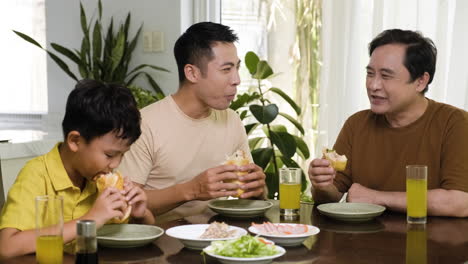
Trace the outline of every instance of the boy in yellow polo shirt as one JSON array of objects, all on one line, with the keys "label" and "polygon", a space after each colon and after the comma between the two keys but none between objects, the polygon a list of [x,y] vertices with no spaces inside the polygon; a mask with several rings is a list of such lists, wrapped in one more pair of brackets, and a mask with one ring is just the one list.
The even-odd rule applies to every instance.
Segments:
[{"label": "boy in yellow polo shirt", "polygon": [[112,188],[108,188],[99,195],[94,180],[97,176],[110,172],[119,165],[124,154],[140,135],[140,114],[130,90],[118,85],[107,85],[93,80],[84,80],[79,82],[68,97],[65,115],[62,123],[64,142],[56,145],[49,153],[35,158],[27,163],[21,171],[9,192],[7,200],[0,217],[0,259],[35,252],[35,197],[41,195],[63,195],[64,207],[64,222],[63,235],[64,243],[71,242],[76,236],[76,221],[82,219],[90,219],[95,221],[98,228],[114,217],[122,217],[127,204],[132,206],[131,216],[133,221],[148,224],[154,224],[153,215],[146,209],[147,197],[140,188],[127,181],[123,191]]}]

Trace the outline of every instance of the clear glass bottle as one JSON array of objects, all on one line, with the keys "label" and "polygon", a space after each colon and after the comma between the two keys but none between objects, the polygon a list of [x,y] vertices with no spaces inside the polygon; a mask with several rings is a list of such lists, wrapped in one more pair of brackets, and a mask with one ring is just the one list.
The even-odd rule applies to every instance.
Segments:
[{"label": "clear glass bottle", "polygon": [[92,220],[79,220],[77,223],[76,253],[75,264],[97,264],[98,262],[97,248],[96,229],[96,223]]}]

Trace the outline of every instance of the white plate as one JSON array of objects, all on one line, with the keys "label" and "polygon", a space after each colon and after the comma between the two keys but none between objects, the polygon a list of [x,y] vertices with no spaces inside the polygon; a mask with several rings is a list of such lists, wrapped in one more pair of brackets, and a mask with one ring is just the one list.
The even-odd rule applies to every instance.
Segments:
[{"label": "white plate", "polygon": [[363,203],[329,203],[325,204],[322,204],[317,207],[320,213],[327,216],[338,220],[352,222],[360,222],[372,220],[375,217],[380,215],[384,212],[386,208],[382,206],[373,204]]},{"label": "white plate", "polygon": [[126,224],[112,224],[110,225],[105,225],[97,231],[97,240],[100,245],[107,247],[124,248],[137,247],[145,245],[150,243],[155,240],[163,234],[164,234],[164,230],[156,226],[148,225]]},{"label": "white plate", "polygon": [[[319,234],[320,230],[320,229],[314,226],[310,225],[305,225],[309,228],[307,232],[302,234],[282,235],[274,235],[262,232],[259,230],[254,226],[251,226],[247,229],[251,232],[255,234],[260,235],[272,241],[276,244],[288,247],[298,246],[301,245],[304,240],[313,235]],[[280,224],[283,225],[287,225],[294,226],[298,224],[282,223]]]},{"label": "white plate", "polygon": [[237,231],[235,235],[230,237],[224,238],[207,238],[203,239],[199,237],[205,232],[209,225],[210,224],[192,224],[188,225],[185,225],[173,227],[166,230],[166,235],[179,239],[183,243],[186,248],[197,250],[201,250],[209,245],[210,245],[211,241],[235,239],[243,235],[247,234],[246,230],[242,228],[234,226],[229,226],[229,230],[235,230]]},{"label": "white plate", "polygon": [[213,200],[208,203],[208,207],[212,210],[217,213],[228,217],[241,218],[249,218],[263,216],[266,211],[273,206],[273,202],[261,200],[237,199],[230,200],[220,199],[216,199],[218,200]]},{"label": "white plate", "polygon": [[244,258],[228,257],[217,255],[209,251],[213,251],[211,245],[203,249],[203,250],[206,254],[215,258],[220,262],[224,264],[240,264],[238,263],[247,264],[266,264],[272,262],[273,259],[280,257],[285,254],[286,250],[283,248],[279,246],[275,245],[276,250],[280,252],[279,253],[275,255],[262,257],[252,258]]}]

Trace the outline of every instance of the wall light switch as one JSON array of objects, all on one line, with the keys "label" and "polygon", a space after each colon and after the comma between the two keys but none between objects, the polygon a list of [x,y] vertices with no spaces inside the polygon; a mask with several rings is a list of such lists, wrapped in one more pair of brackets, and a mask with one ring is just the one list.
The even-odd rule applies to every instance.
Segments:
[{"label": "wall light switch", "polygon": [[164,33],[161,31],[155,31],[153,32],[152,33],[152,52],[163,52],[164,50]]},{"label": "wall light switch", "polygon": [[152,32],[144,32],[143,37],[144,38],[143,43],[144,41],[143,46],[144,44],[143,51],[146,52],[152,52],[153,40]]}]

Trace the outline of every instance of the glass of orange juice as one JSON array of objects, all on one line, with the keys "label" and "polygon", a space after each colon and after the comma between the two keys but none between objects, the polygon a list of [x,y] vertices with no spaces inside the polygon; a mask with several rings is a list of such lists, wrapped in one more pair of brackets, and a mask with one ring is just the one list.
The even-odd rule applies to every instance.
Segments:
[{"label": "glass of orange juice", "polygon": [[299,215],[300,203],[301,181],[302,170],[298,168],[281,168],[279,176],[280,180],[279,192],[280,202],[280,215]]},{"label": "glass of orange juice", "polygon": [[423,165],[407,165],[406,168],[406,185],[407,207],[407,222],[415,224],[425,224],[427,217],[427,166]]},{"label": "glass of orange juice", "polygon": [[46,196],[37,196],[35,200],[36,216],[36,261],[40,264],[58,264],[63,262],[63,200],[61,196],[44,195]]}]

